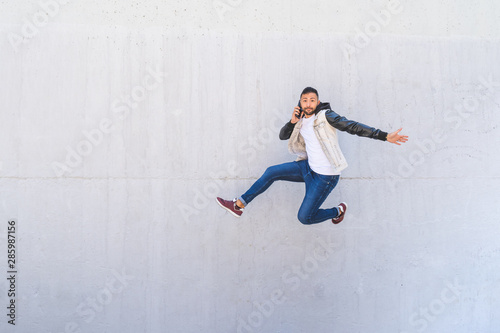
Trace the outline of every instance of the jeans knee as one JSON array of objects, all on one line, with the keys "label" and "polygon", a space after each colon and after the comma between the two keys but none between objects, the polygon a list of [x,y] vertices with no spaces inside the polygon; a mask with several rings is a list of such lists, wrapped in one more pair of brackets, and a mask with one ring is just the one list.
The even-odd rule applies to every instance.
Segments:
[{"label": "jeans knee", "polygon": [[308,216],[299,212],[297,216],[298,219],[302,224],[307,225],[311,224],[311,218]]}]

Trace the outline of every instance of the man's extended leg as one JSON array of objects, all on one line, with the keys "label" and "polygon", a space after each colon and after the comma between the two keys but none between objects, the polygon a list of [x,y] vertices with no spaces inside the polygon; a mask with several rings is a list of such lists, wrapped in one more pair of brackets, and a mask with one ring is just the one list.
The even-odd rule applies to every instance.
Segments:
[{"label": "man's extended leg", "polygon": [[282,180],[294,182],[304,182],[303,172],[303,168],[301,168],[301,164],[308,162],[304,160],[304,161],[285,163],[273,166],[267,168],[263,175],[250,187],[251,188],[237,199],[245,206],[249,204],[254,198],[268,189],[275,180]]},{"label": "man's extended leg", "polygon": [[307,161],[301,161],[297,162],[291,162],[273,166],[267,168],[263,175],[250,187],[250,189],[241,196],[232,200],[225,200],[219,197],[215,198],[218,204],[236,217],[240,217],[243,212],[243,207],[249,203],[257,196],[266,190],[275,180],[283,180],[295,182],[303,182],[306,168]]}]

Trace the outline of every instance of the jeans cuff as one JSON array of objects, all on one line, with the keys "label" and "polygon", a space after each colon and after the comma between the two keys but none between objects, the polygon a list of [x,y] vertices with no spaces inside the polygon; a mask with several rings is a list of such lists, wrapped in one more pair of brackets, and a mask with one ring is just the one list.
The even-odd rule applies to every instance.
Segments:
[{"label": "jeans cuff", "polygon": [[236,198],[241,201],[245,207],[247,206],[247,202],[240,196],[241,197]]}]

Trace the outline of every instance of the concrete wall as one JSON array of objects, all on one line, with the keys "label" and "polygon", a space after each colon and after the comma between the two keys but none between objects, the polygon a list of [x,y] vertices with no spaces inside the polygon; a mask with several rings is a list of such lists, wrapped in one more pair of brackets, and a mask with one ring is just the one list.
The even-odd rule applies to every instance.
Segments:
[{"label": "concrete wall", "polygon": [[[499,57],[500,5],[495,1],[294,1],[68,1],[7,1],[0,2],[0,217],[0,268],[7,277],[8,220],[16,220],[15,298],[7,295],[12,281],[0,279],[1,332],[376,332],[497,332],[500,325],[499,238]],[[324,206],[347,200],[350,210],[342,224],[301,225],[295,217],[304,193],[303,184],[277,183],[250,205],[240,220],[233,218],[214,203],[215,195],[231,198],[244,192],[270,165],[294,160],[278,137],[279,129],[289,118],[301,89],[312,84],[340,115],[389,131],[402,127],[411,140],[403,146],[341,134],[341,144],[350,165]],[[16,306],[15,326],[8,323],[9,303],[14,298]]]}]

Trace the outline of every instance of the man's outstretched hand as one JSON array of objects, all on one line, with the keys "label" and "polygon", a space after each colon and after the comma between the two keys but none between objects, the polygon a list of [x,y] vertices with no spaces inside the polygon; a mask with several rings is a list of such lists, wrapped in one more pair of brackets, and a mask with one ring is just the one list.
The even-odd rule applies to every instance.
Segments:
[{"label": "man's outstretched hand", "polygon": [[387,137],[387,141],[395,144],[400,145],[405,142],[408,141],[408,137],[409,136],[397,134],[403,129],[401,128],[396,131],[388,134]]}]

